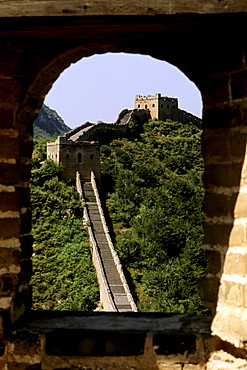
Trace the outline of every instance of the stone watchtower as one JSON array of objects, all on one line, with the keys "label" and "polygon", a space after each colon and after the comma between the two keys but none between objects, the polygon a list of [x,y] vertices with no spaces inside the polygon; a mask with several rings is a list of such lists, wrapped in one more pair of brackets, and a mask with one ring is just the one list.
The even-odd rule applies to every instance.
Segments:
[{"label": "stone watchtower", "polygon": [[75,181],[77,170],[80,174],[82,182],[90,181],[91,177],[91,171],[93,171],[96,179],[99,184],[100,180],[100,157],[99,142],[90,141],[92,142],[82,140],[79,132],[75,135],[71,134],[75,132],[73,130],[63,136],[59,136],[56,141],[51,143],[47,143],[47,158],[52,160],[58,164],[63,164],[64,167],[63,172],[63,177],[71,179]]},{"label": "stone watchtower", "polygon": [[134,109],[149,109],[152,119],[157,119],[163,121],[170,119],[173,121],[178,121],[179,115],[178,102],[178,98],[164,97],[159,93],[154,96],[149,95],[147,96],[135,95],[135,102]]}]

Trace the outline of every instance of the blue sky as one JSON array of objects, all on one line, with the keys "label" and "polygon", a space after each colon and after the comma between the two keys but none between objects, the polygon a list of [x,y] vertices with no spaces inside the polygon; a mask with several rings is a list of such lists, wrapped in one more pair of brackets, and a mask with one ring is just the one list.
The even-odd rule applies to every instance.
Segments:
[{"label": "blue sky", "polygon": [[179,108],[186,110],[200,117],[202,113],[202,106],[201,95],[195,84],[190,81],[179,69],[163,61],[158,60],[151,57],[137,54],[113,53],[106,53],[108,54],[96,55],[82,59],[65,70],[53,85],[46,97],[45,102],[50,108],[55,109],[69,127],[73,128],[87,121],[96,122],[100,120],[106,122],[114,122],[121,110],[125,108],[132,109],[134,105],[134,101],[135,95],[153,95],[159,92],[164,96],[177,97],[179,100]]}]

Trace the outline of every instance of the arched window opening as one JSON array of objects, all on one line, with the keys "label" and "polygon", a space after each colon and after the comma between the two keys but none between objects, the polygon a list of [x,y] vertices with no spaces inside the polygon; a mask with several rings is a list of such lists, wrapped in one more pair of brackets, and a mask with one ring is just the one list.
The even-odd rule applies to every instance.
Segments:
[{"label": "arched window opening", "polygon": [[[137,291],[139,310],[168,312],[180,309],[186,311],[186,303],[189,298],[182,295],[177,302],[177,298],[181,292],[174,294],[174,299],[167,303],[166,294],[170,295],[169,286],[165,285],[165,281],[171,279],[174,274],[181,281],[186,281],[186,273],[193,273],[179,266],[189,256],[195,245],[188,244],[192,239],[199,249],[200,242],[195,241],[195,234],[200,228],[199,224],[191,234],[185,234],[190,227],[182,227],[184,220],[184,215],[180,211],[189,205],[194,211],[193,197],[197,198],[198,194],[192,193],[199,187],[200,179],[196,177],[196,186],[193,186],[194,174],[190,177],[191,165],[201,169],[201,160],[197,155],[199,132],[194,127],[196,144],[191,146],[192,134],[185,130],[186,122],[172,122],[166,109],[158,110],[164,107],[175,109],[173,105],[166,104],[168,93],[162,91],[163,84],[160,80],[156,88],[157,92],[161,91],[161,100],[164,104],[157,101],[159,94],[143,95],[143,102],[135,103],[135,94],[142,93],[141,86],[138,92],[129,87],[126,91],[132,90],[132,105],[129,110],[139,107],[153,107],[156,116],[140,123],[134,120],[130,123],[128,133],[133,136],[132,141],[127,137],[119,135],[111,138],[110,135],[100,136],[102,142],[100,162],[102,173],[101,181],[107,206],[115,228],[120,227],[121,229],[116,240],[117,246],[123,256],[123,263],[125,268],[130,269],[134,287],[137,274],[144,293],[142,298]],[[89,135],[91,124],[100,120],[115,123],[114,119],[102,116],[107,111],[103,99],[108,92],[106,87],[102,99],[103,104],[95,104],[95,98],[86,117],[82,118],[85,108],[79,114],[79,118],[65,118],[65,122],[74,128],[83,122],[87,122],[84,133],[80,136],[79,131],[73,133],[73,140],[83,140],[84,135],[90,138],[87,142],[84,156],[78,151],[82,148],[81,143],[73,153],[74,161],[80,164],[83,158],[83,167],[72,163],[70,167],[79,168],[87,183],[91,181],[90,172],[86,166],[96,167],[97,155],[90,153],[90,142],[94,142],[94,137]],[[73,84],[72,91],[86,99],[88,94],[79,93],[79,86],[83,85],[80,78],[85,82],[86,72],[84,66],[79,72],[75,63],[75,78]],[[66,106],[69,94],[65,93],[66,98],[57,99],[61,104],[61,111]],[[190,155],[186,156],[184,152],[178,157],[177,153],[178,147],[190,150]],[[191,222],[199,219],[201,224],[202,214],[200,209]],[[59,82],[57,94],[67,90]],[[202,313],[202,304],[199,308],[193,307],[193,313]],[[79,103],[69,111],[74,114],[79,110]],[[166,163],[164,176],[160,170],[162,162]],[[191,288],[191,295],[196,291],[197,280]],[[138,240],[134,240],[130,231],[131,227]],[[178,197],[172,193],[175,188],[180,192]],[[173,140],[173,132],[182,132]],[[53,108],[49,95],[46,103]],[[75,95],[70,103],[72,107],[77,98]],[[193,302],[198,302],[199,293],[197,292]],[[89,204],[92,195],[87,195],[86,200]],[[115,57],[112,55],[101,55],[102,58]],[[198,275],[202,270],[203,266],[198,266]],[[154,268],[149,269],[151,258]],[[111,92],[112,100],[117,92]],[[71,83],[71,74],[66,82]],[[113,114],[118,118],[119,110]],[[109,191],[109,184],[115,188]],[[170,98],[180,98],[174,94]],[[123,104],[120,110],[125,108],[127,104]],[[64,155],[69,160],[69,152]],[[190,222],[190,214],[185,221]],[[83,59],[77,65],[83,65]],[[98,112],[98,105],[103,109]],[[189,162],[186,158],[194,157]],[[87,63],[90,58],[84,58]],[[200,187],[200,197],[203,192]],[[69,109],[65,110],[65,117]],[[181,144],[177,147],[179,139]],[[94,92],[99,91],[94,87]],[[96,99],[101,103],[101,98]],[[157,73],[160,77],[163,73]],[[169,219],[169,227],[166,226]],[[142,114],[148,112],[138,112]],[[155,283],[159,289],[155,288]]]}]

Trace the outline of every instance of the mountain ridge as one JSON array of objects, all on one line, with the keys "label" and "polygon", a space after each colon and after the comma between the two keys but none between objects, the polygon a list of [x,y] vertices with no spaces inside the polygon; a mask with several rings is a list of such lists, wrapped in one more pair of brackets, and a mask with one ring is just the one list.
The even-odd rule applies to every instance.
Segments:
[{"label": "mountain ridge", "polygon": [[65,124],[63,120],[55,110],[51,108],[44,104],[43,104],[41,108],[38,117],[35,119],[34,124],[34,137],[35,139],[39,139],[50,138],[50,137],[62,135],[67,132],[71,130],[71,128]]}]

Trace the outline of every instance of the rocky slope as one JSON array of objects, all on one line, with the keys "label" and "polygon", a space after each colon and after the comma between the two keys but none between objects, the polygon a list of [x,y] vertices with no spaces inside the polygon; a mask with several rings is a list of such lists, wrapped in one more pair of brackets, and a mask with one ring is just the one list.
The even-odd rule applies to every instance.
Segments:
[{"label": "rocky slope", "polygon": [[34,122],[34,138],[39,139],[47,138],[55,136],[62,135],[67,132],[71,130],[64,122],[62,118],[60,117],[56,111],[43,104],[40,111],[38,116]]}]

